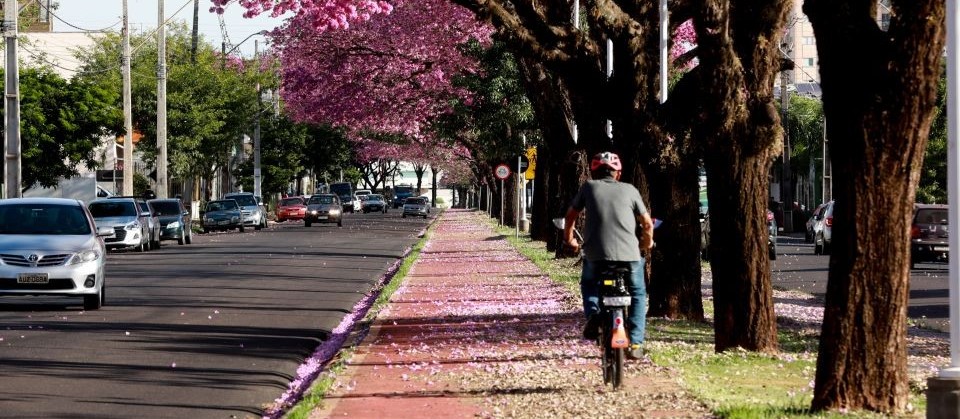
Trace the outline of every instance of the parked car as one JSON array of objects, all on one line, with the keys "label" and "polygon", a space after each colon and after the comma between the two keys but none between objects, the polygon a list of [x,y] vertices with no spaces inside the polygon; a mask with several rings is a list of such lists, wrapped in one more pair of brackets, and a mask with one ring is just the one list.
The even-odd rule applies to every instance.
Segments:
[{"label": "parked car", "polygon": [[0,294],[11,295],[57,295],[82,296],[85,310],[101,309],[105,302],[105,263],[106,251],[104,237],[114,235],[114,229],[107,227],[97,228],[90,211],[79,200],[56,198],[20,198],[0,200],[0,288]]},{"label": "parked car", "polygon": [[[773,212],[769,208],[765,215],[765,222],[767,226],[768,236],[767,244],[768,250],[768,257],[772,260],[777,260],[777,246],[778,226]],[[706,259],[710,257],[709,251],[710,233],[710,217],[707,211],[700,211],[701,237],[701,245],[700,243],[701,258]]]},{"label": "parked car", "polygon": [[342,223],[343,209],[338,196],[334,194],[318,194],[310,197],[306,204],[307,208],[306,213],[303,219],[305,227],[309,227],[314,223],[336,223],[338,227],[342,227]]},{"label": "parked car", "polygon": [[910,265],[912,270],[918,262],[939,261],[946,262],[949,258],[949,233],[948,228],[949,221],[948,214],[950,208],[946,205],[922,204],[914,204],[914,214],[911,227],[911,252]]},{"label": "parked car", "polygon": [[192,243],[192,220],[190,212],[187,211],[180,199],[172,198],[174,199],[154,199],[147,202],[153,208],[154,212],[159,219],[160,229],[159,240],[175,240],[181,245]]},{"label": "parked car", "polygon": [[133,248],[141,252],[148,250],[151,246],[150,220],[151,216],[144,212],[139,204],[142,200],[135,198],[123,198],[111,197],[111,198],[96,200],[90,203],[88,207],[98,228],[103,227],[114,229],[114,234],[103,238],[107,249],[122,248]]},{"label": "parked car", "polygon": [[830,254],[832,245],[832,236],[833,214],[835,201],[829,201],[823,209],[822,214],[814,227],[814,255],[823,255]]},{"label": "parked car", "polygon": [[426,199],[423,197],[413,197],[405,199],[402,214],[402,218],[404,218],[408,215],[421,216],[425,218],[429,215],[430,209]]},{"label": "parked car", "polygon": [[149,235],[149,249],[159,249],[161,245],[160,234],[160,225],[159,218],[155,215],[153,210],[145,198],[140,196],[109,196],[110,199],[125,198],[130,198],[135,200],[141,211],[143,213],[147,216],[148,226],[147,230]]},{"label": "parked car", "polygon": [[823,212],[827,205],[827,203],[823,203],[816,207],[816,208],[812,213],[811,217],[807,220],[806,224],[805,241],[808,243],[812,243],[818,231],[818,225],[823,216]]},{"label": "parked car", "polygon": [[766,214],[766,219],[768,234],[768,252],[770,260],[777,260],[777,244],[778,226],[773,212],[768,208]]},{"label": "parked car", "polygon": [[382,195],[378,194],[369,194],[364,199],[361,204],[362,211],[365,213],[373,212],[377,212],[388,213],[387,204],[384,199]]},{"label": "parked car", "polygon": [[243,217],[243,224],[246,226],[252,226],[257,230],[267,227],[267,217],[266,212],[256,196],[248,192],[237,192],[225,194],[222,199],[234,199],[240,205]]},{"label": "parked car", "polygon": [[202,224],[203,232],[207,233],[211,231],[237,229],[241,232],[245,232],[242,209],[237,201],[233,199],[222,199],[208,202],[203,216]]},{"label": "parked car", "polygon": [[288,220],[303,220],[306,211],[305,198],[301,197],[289,197],[281,199],[276,209],[276,216],[277,222],[282,222]]}]

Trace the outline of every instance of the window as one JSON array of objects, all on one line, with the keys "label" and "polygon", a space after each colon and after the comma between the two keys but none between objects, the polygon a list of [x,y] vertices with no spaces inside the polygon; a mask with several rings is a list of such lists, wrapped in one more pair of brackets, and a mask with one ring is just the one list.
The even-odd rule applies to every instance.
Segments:
[{"label": "window", "polygon": [[815,64],[815,59],[813,58],[806,58],[805,60],[807,68],[808,67],[813,67]]}]

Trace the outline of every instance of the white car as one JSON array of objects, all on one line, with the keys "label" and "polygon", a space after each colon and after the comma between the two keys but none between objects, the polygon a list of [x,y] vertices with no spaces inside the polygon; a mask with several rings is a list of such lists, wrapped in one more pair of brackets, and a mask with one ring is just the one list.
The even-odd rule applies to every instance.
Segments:
[{"label": "white car", "polygon": [[104,270],[106,250],[103,237],[114,235],[114,229],[107,227],[97,229],[89,210],[78,200],[55,198],[0,199],[0,294],[11,295],[57,295],[82,296],[84,309],[92,310],[101,308],[105,301],[105,283]]},{"label": "white car", "polygon": [[89,211],[92,215],[97,226],[111,228],[116,233],[104,238],[107,248],[133,248],[142,252],[148,250],[152,247],[150,241],[153,235],[150,229],[150,215],[144,212],[139,204],[142,200],[134,198],[122,198],[113,197],[94,201],[89,204]]}]

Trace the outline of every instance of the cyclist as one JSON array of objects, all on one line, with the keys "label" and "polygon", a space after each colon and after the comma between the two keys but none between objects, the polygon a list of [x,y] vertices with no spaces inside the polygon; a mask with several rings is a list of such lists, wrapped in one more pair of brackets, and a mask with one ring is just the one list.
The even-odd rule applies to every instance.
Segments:
[{"label": "cyclist", "polygon": [[604,152],[593,156],[590,166],[592,179],[583,184],[573,200],[565,218],[564,229],[565,245],[574,249],[579,246],[573,235],[573,227],[581,212],[586,211],[583,248],[584,258],[580,282],[587,324],[584,330],[584,338],[594,340],[599,326],[599,290],[593,275],[596,261],[615,261],[630,262],[631,279],[626,286],[632,297],[626,324],[631,344],[627,354],[629,359],[640,359],[643,355],[642,346],[645,334],[646,294],[644,279],[644,259],[641,255],[641,249],[651,249],[653,242],[653,222],[641,198],[639,191],[632,184],[619,182],[622,166],[619,156],[611,152]]}]

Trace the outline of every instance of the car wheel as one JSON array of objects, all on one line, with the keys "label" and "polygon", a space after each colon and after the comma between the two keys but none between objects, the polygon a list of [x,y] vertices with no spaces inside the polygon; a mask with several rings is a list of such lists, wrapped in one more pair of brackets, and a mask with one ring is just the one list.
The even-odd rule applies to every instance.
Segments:
[{"label": "car wheel", "polygon": [[304,223],[305,227],[311,227],[312,224],[311,221],[305,220]]},{"label": "car wheel", "polygon": [[204,226],[202,230],[204,234],[206,234],[210,232],[211,231],[207,228],[205,227]]},{"label": "car wheel", "polygon": [[338,227],[342,227],[342,218],[340,218],[337,223]]},{"label": "car wheel", "polygon": [[404,214],[403,213],[402,218],[406,218],[406,214]]},{"label": "car wheel", "polygon": [[186,233],[185,231],[182,231],[179,238],[178,239],[178,245],[184,245],[186,242],[186,237],[185,239]]},{"label": "car wheel", "polygon": [[161,241],[159,237],[158,237],[154,244],[154,249],[160,249],[161,247]]},{"label": "car wheel", "polygon": [[286,220],[282,218],[280,218],[278,216],[277,221],[278,223],[283,222]]},{"label": "car wheel", "polygon": [[105,301],[105,286],[101,286],[101,289],[95,294],[87,295],[83,295],[84,301],[83,305],[85,310],[95,310],[99,309],[104,305]]},{"label": "car wheel", "polygon": [[244,233],[245,231],[245,226],[244,226],[241,224],[238,229],[240,233]]},{"label": "car wheel", "polygon": [[186,231],[186,238],[185,240],[187,244],[192,244],[192,229]]}]

